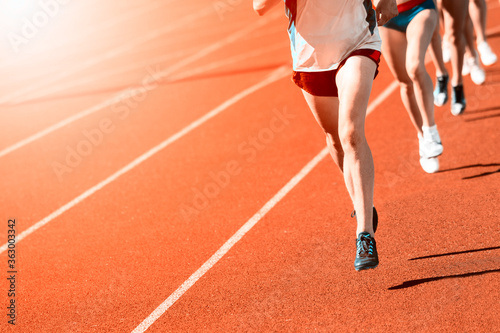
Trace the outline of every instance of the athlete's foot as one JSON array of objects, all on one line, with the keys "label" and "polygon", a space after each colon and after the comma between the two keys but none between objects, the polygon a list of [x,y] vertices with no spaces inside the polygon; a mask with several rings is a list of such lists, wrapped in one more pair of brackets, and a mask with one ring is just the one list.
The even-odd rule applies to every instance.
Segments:
[{"label": "athlete's foot", "polygon": [[485,66],[489,66],[497,62],[497,56],[491,49],[489,45],[486,41],[483,42],[477,45],[478,50],[480,54],[481,60],[481,61]]},{"label": "athlete's foot", "polygon": [[437,157],[428,158],[426,157],[420,157],[420,164],[422,168],[425,172],[430,174],[435,173],[440,170],[439,169],[439,161]]},{"label": "athlete's foot", "polygon": [[378,266],[379,262],[375,239],[367,232],[361,232],[358,236],[356,240],[356,257],[354,262],[354,266],[357,271],[375,268]]},{"label": "athlete's foot", "polygon": [[439,169],[439,161],[437,157],[442,154],[443,150],[443,146],[436,126],[430,127],[422,127],[423,135],[419,135],[419,146],[420,164],[423,170],[427,173],[436,173]]},{"label": "athlete's foot", "polygon": [[459,85],[452,87],[452,98],[451,113],[456,116],[457,116],[463,113],[466,107],[466,102],[464,94],[463,86],[464,85],[460,84]]},{"label": "athlete's foot", "polygon": [[470,74],[471,70],[472,64],[474,61],[475,60],[471,57],[468,57],[464,56],[462,71],[462,76],[466,76]]},{"label": "athlete's foot", "polygon": [[419,153],[420,157],[432,158],[441,155],[443,152],[443,146],[437,129],[434,125],[433,128],[428,128],[423,132],[423,136],[419,136]]},{"label": "athlete's foot", "polygon": [[434,96],[434,104],[437,106],[443,106],[448,100],[448,83],[449,77],[447,74],[442,76],[437,77],[436,82],[436,86],[433,94]]},{"label": "athlete's foot", "polygon": [[476,85],[480,85],[484,83],[486,79],[486,75],[484,70],[479,62],[479,58],[476,57],[468,59],[469,63],[470,61],[470,73],[471,79]]}]

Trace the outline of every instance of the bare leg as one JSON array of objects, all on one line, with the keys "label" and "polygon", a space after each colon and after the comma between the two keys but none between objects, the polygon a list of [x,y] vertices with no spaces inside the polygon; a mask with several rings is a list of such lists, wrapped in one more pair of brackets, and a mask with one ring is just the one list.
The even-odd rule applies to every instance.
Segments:
[{"label": "bare leg", "polygon": [[425,53],[431,41],[434,30],[437,23],[437,14],[435,10],[424,10],[415,16],[415,17],[409,24],[406,35],[408,43],[406,55],[406,64],[407,72],[414,84],[416,101],[419,107],[422,120],[422,125],[428,127],[435,125],[434,114],[433,83],[425,67]]},{"label": "bare leg", "polygon": [[449,40],[451,48],[452,76],[451,82],[453,86],[457,86],[463,84],[462,73],[463,61],[465,49],[465,44],[464,31],[469,0],[442,0],[441,3],[444,17],[445,33],[449,36]]},{"label": "bare leg", "polygon": [[435,28],[431,42],[430,55],[434,65],[436,69],[436,76],[439,77],[443,76],[448,75],[448,73],[443,60],[442,45],[442,41],[440,33],[440,26],[439,21]]},{"label": "bare leg", "polygon": [[469,4],[469,10],[470,16],[472,20],[474,30],[476,34],[476,38],[477,44],[479,44],[486,41],[486,12],[487,8],[485,0],[471,0]]},{"label": "bare leg", "polygon": [[[443,19],[443,15],[438,2],[435,1],[438,14],[438,22],[434,30],[429,51],[430,51],[430,55],[436,70],[436,82],[435,89],[433,93],[434,101],[435,106],[443,106],[448,100],[448,85],[449,75],[444,62],[444,58],[442,45],[443,45],[441,38],[440,32]],[[449,46],[446,46],[446,49],[449,55]]]},{"label": "bare leg", "polygon": [[366,231],[373,235],[373,198],[374,174],[373,159],[364,134],[364,124],[369,97],[376,66],[372,60],[363,56],[356,56],[348,59],[337,75],[337,85],[339,89],[339,98],[315,96],[303,91],[305,99],[318,123],[325,133],[329,151],[333,159],[343,173],[346,186],[356,211],[356,219],[358,224],[356,234]]},{"label": "bare leg", "polygon": [[464,61],[466,61],[466,59],[475,58],[476,56],[474,41],[474,34],[473,25],[471,19],[469,15],[467,15],[466,23],[465,25],[464,34],[466,42],[464,56]]},{"label": "bare leg", "polygon": [[415,95],[415,91],[413,82],[407,72],[406,67],[407,39],[404,33],[391,29],[381,27],[379,30],[383,41],[382,46],[384,56],[392,73],[399,83],[400,87],[400,94],[403,103],[417,132],[422,136],[422,128],[423,122],[421,114]]},{"label": "bare leg", "polygon": [[493,51],[487,42],[486,29],[486,17],[487,5],[485,0],[470,0],[469,11],[473,26],[473,30],[475,31],[476,35],[476,41],[477,49],[480,55],[481,61],[485,66],[490,66],[497,62],[497,55]]},{"label": "bare leg", "polygon": [[369,97],[376,68],[374,61],[364,56],[353,56],[348,59],[343,67],[338,71],[336,79],[339,90],[339,135],[344,153],[344,177],[346,185],[352,187],[348,190],[352,195],[358,224],[356,234],[366,231],[374,236],[373,223],[374,165],[372,155],[366,139],[364,126]]},{"label": "bare leg", "polygon": [[432,173],[436,172],[439,168],[437,157],[442,153],[443,149],[436,126],[434,118],[434,104],[433,83],[425,68],[425,53],[431,41],[437,22],[437,12],[433,10],[423,10],[415,16],[409,24],[405,33],[391,29],[385,28],[380,29],[382,37],[384,53],[389,67],[400,84],[401,98],[416,130],[419,140],[419,152],[421,165],[425,172]]},{"label": "bare leg", "polygon": [[485,83],[486,75],[480,63],[478,54],[475,48],[474,38],[474,34],[472,21],[469,15],[467,15],[467,18],[465,30],[466,45],[464,57],[464,65],[462,75],[470,74],[472,81],[477,85]]},{"label": "bare leg", "polygon": [[339,102],[337,97],[314,96],[303,90],[302,90],[304,97],[316,120],[326,135],[327,146],[332,157],[335,163],[339,168],[342,173],[343,171],[343,166],[344,154],[338,133],[338,114]]},{"label": "bare leg", "polygon": [[[316,120],[326,135],[326,140],[330,155],[343,174],[344,172],[344,151],[339,136],[339,101],[337,97],[314,96],[303,90],[302,90],[304,97]],[[345,180],[346,186],[354,206],[354,196],[352,180],[350,178]]]}]

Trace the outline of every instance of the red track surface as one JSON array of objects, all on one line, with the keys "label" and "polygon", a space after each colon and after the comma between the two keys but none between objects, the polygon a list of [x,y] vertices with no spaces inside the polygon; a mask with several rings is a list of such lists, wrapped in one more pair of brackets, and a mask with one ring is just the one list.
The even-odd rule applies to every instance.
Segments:
[{"label": "red track surface", "polygon": [[[17,236],[35,226],[16,246],[16,326],[7,325],[7,251],[1,252],[2,332],[131,332],[196,271],[324,147],[324,138],[297,89],[287,75],[218,109],[225,102],[268,77],[277,67],[290,66],[286,22],[279,8],[265,18],[257,18],[248,2],[222,1],[153,1],[69,3],[16,55],[7,43],[2,45],[0,123],[1,245],[7,242],[7,219],[16,218]],[[151,324],[148,332],[236,331],[423,332],[490,332],[498,330],[500,253],[499,232],[500,142],[500,64],[487,68],[487,82],[478,88],[466,77],[467,111],[460,118],[450,115],[449,104],[435,111],[445,150],[441,160],[441,172],[428,176],[419,167],[416,136],[396,91],[391,94],[368,117],[366,131],[376,164],[376,204],[381,219],[377,235],[381,264],[375,271],[357,272],[353,269],[355,222],[348,217],[352,209],[341,176],[329,157],[323,160],[209,270],[192,287],[183,289],[179,299]],[[109,100],[128,88],[140,88],[144,78],[160,72],[147,91],[107,105],[6,152],[7,148],[74,115]],[[115,173],[213,109],[221,111],[118,177]],[[495,0],[489,2],[488,20],[490,44],[500,54],[500,8]],[[372,91],[372,101],[394,81],[384,62]],[[69,151],[82,151],[81,157],[68,157]],[[59,175],[55,168],[70,163]],[[90,143],[85,133],[93,133],[94,144]],[[79,202],[72,201],[91,189]]]}]

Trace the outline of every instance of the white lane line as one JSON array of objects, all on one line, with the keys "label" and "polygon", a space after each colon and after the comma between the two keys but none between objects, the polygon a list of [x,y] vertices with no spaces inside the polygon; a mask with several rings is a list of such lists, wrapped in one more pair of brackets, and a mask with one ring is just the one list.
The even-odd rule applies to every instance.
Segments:
[{"label": "white lane line", "polygon": [[325,148],[317,155],[297,174],[270,200],[253,216],[223,245],[193,274],[157,308],[139,325],[131,333],[140,333],[144,332],[164,313],[189,289],[209,270],[256,224],[284,197],[328,154],[327,148]]},{"label": "white lane line", "polygon": [[[34,232],[98,191],[114,181],[124,174],[133,169],[171,144],[178,140],[220,113],[227,109],[247,96],[276,81],[290,74],[290,69],[285,66],[283,66],[270,73],[265,79],[235,95],[206,114],[190,124],[164,141],[137,158],[130,163],[107,178],[64,205],[27,229],[19,234],[17,237],[18,242]],[[8,242],[0,247],[0,254],[7,250]]]},{"label": "white lane line", "polygon": [[239,63],[245,60],[250,58],[260,56],[280,49],[284,49],[282,45],[272,45],[266,48],[258,49],[248,52],[243,53],[232,57],[227,58],[223,60],[214,62],[207,65],[196,68],[182,72],[180,75],[176,75],[172,77],[172,81],[175,81],[196,76],[217,68],[224,67],[233,64]]},{"label": "white lane line", "polygon": [[211,53],[216,51],[220,49],[224,46],[230,44],[239,40],[245,37],[252,32],[266,25],[272,21],[283,16],[279,12],[275,12],[266,19],[260,20],[256,23],[246,28],[241,29],[217,42],[213,43],[209,46],[203,49],[192,56],[188,57],[172,66],[167,70],[156,75],[155,78],[162,78],[167,77],[177,70],[189,64],[206,56]]},{"label": "white lane line", "polygon": [[0,158],[31,143],[79,119],[83,118],[104,108],[112,105],[116,103],[118,96],[114,96],[114,97],[107,100],[87,109],[69,117],[34,134],[12,145],[7,147],[0,151]]},{"label": "white lane line", "polygon": [[367,115],[368,115],[382,103],[386,99],[399,87],[399,84],[395,79],[391,84],[384,89],[369,105],[367,111]]},{"label": "white lane line", "polygon": [[[148,91],[155,89],[154,85],[143,86],[143,89],[131,88],[123,90],[112,97],[94,106],[84,110],[61,121],[20,141],[12,145],[7,147],[0,151],[0,158],[63,127],[73,122],[105,108],[120,102],[125,95],[128,98],[144,93],[144,90]],[[236,32],[229,36],[201,50],[193,55],[182,60],[175,64],[165,71],[160,72],[155,74],[151,77],[147,77],[144,79],[154,79],[158,81],[169,76],[173,72],[191,63],[204,57],[210,53],[215,51],[235,41],[249,33],[261,27],[279,17],[278,15],[270,15],[268,19],[259,20],[259,23],[253,25]]]},{"label": "white lane line", "polygon": [[115,68],[114,67],[109,70],[101,71],[94,75],[83,76],[82,78],[63,84],[65,85],[50,86],[45,89],[39,90],[37,93],[25,98],[16,100],[16,104],[20,104],[44,98],[50,98],[50,96],[62,91],[67,91],[72,88],[84,85],[88,87],[93,87],[96,82],[101,82],[106,79],[127,73],[134,70],[138,70],[146,68],[152,64],[167,63],[176,58],[186,57],[196,51],[197,47],[192,48],[160,55],[153,58],[147,59],[141,62],[134,62],[127,66],[122,66]]},{"label": "white lane line", "polygon": [[[160,63],[165,62],[172,58],[176,58],[182,56],[186,56],[191,52],[185,51],[180,51],[182,52],[171,53],[167,55],[162,55],[139,63],[131,64],[130,66],[117,68],[107,71],[101,72],[96,75],[85,77],[79,80],[72,81],[64,86],[59,86],[55,88],[51,88],[39,92],[39,95],[33,95],[28,99],[23,100],[22,102],[28,102],[44,96],[49,96],[61,91],[70,89],[70,88],[99,82],[103,79],[123,74],[133,70],[137,70],[146,67],[152,63]],[[253,57],[259,56],[270,52],[278,50],[283,48],[283,46],[278,44],[263,49],[259,49],[241,54],[219,61],[214,62],[191,70],[184,71],[180,74],[169,77],[167,81],[175,81],[180,80],[201,74],[207,71],[237,63]]]},{"label": "white lane line", "polygon": [[128,51],[134,50],[138,46],[168,33],[197,21],[203,17],[213,13],[213,8],[209,7],[174,22],[170,25],[154,30],[127,43],[111,49],[96,57],[91,58],[76,66],[72,66],[69,70],[58,72],[57,74],[48,76],[46,80],[39,81],[37,83],[18,90],[10,94],[0,98],[0,104],[10,103],[14,102],[21,97],[38,89],[45,87],[71,75],[91,67],[104,61],[112,59]]},{"label": "white lane line", "polygon": [[[34,93],[36,97],[42,97],[35,92],[42,89],[50,84],[55,83],[76,73],[105,61],[112,59],[128,51],[132,51],[140,45],[153,40],[184,26],[188,25],[192,22],[198,22],[202,17],[210,15],[214,11],[213,7],[209,7],[193,14],[185,17],[180,20],[175,22],[171,25],[155,30],[128,43],[117,47],[104,53],[100,56],[89,59],[78,66],[73,66],[69,70],[60,72],[55,75],[51,75],[45,80],[16,91],[9,95],[0,98],[0,104],[5,103],[15,104],[24,102],[30,96],[26,97],[26,94]],[[232,35],[238,35],[230,41],[233,42],[247,36],[243,32],[252,31],[273,20],[281,16],[276,12],[267,19],[259,20],[258,23],[240,31]],[[205,49],[208,54],[220,48],[218,41]],[[65,87],[64,82],[59,85]],[[181,62],[179,66],[186,65]],[[175,71],[174,67],[171,71]]]},{"label": "white lane line", "polygon": [[[88,37],[91,37],[103,31],[107,31],[116,25],[122,22],[127,22],[148,12],[158,10],[162,7],[167,5],[170,3],[163,1],[158,1],[151,4],[141,5],[129,8],[127,12],[110,18],[109,20],[87,26],[76,34],[72,34],[70,39],[53,41],[58,44],[51,43],[49,48],[45,48],[33,53],[23,53],[19,56],[9,61],[3,61],[0,65],[0,69],[5,68],[11,68],[21,64],[28,60],[32,63],[41,59],[43,54],[49,52],[53,54],[60,51],[59,49],[69,43],[82,42],[78,40]],[[73,47],[70,52],[66,53],[66,57],[71,57],[76,53]],[[89,3],[85,3],[85,6],[91,6],[94,4]],[[176,0],[172,0],[169,2],[173,2]]]},{"label": "white lane line", "polygon": [[[142,322],[131,332],[134,333],[143,333],[159,318],[187,291],[209,270],[249,231],[278,203],[304,178],[312,171],[314,167],[328,155],[328,148],[325,147],[310,161],[283,187],[254,215],[195,272],[163,302]],[[367,115],[373,112],[378,105],[388,98],[398,85],[395,80],[368,106]]]}]

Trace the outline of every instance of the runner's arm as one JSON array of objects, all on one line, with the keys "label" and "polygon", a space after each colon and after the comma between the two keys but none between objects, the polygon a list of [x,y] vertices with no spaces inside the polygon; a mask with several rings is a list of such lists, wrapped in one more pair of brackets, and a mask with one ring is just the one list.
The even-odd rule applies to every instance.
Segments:
[{"label": "runner's arm", "polygon": [[284,0],[253,0],[253,7],[256,12],[260,16],[264,15],[270,9],[279,3],[283,1]]}]

